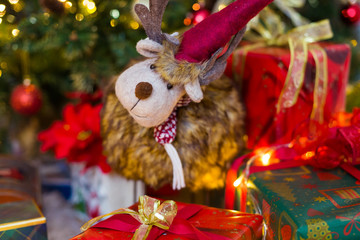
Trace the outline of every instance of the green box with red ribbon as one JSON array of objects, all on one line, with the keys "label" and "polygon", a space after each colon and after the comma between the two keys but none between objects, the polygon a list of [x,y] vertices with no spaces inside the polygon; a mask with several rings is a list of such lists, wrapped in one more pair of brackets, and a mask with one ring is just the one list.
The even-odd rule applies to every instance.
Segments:
[{"label": "green box with red ribbon", "polygon": [[[333,239],[339,239],[343,240],[352,239],[360,239],[360,181],[349,174],[341,168],[330,170],[319,169],[308,166],[297,167],[275,170],[258,172],[251,175],[247,184],[247,210],[250,212],[262,213],[266,226],[266,231],[267,239],[283,240],[298,239],[328,240]],[[236,188],[235,209],[240,207],[241,188]]]}]

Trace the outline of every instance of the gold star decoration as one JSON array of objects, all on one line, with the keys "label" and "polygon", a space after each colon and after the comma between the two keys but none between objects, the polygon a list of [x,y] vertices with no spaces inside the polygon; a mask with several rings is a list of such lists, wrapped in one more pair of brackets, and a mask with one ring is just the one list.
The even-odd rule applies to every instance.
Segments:
[{"label": "gold star decoration", "polygon": [[318,201],[319,203],[324,202],[328,201],[327,200],[326,198],[322,196],[317,196],[319,197],[314,198],[314,201]]}]

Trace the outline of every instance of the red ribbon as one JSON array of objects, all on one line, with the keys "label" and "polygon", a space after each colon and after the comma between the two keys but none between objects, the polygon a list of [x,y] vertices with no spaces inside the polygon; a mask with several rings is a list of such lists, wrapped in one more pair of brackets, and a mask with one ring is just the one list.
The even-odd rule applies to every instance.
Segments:
[{"label": "red ribbon", "polygon": [[345,226],[344,231],[344,235],[347,236],[352,232],[350,231],[352,231],[354,224],[356,228],[360,233],[360,226],[356,225],[359,224],[360,224],[360,221],[356,221],[355,219],[359,217],[360,217],[360,211],[359,213],[355,215],[352,219],[347,217],[337,216],[336,215],[336,219],[343,219],[350,220],[350,222]]},{"label": "red ribbon", "polygon": [[[336,127],[329,128],[325,125],[321,125],[315,122],[308,121],[298,128],[294,135],[294,139],[292,143],[284,147],[279,145],[266,148],[273,151],[272,156],[281,160],[279,163],[271,164],[267,166],[250,166],[248,175],[258,172],[276,170],[297,167],[306,165],[310,165],[317,168],[330,169],[340,167],[360,181],[360,171],[353,166],[360,163],[360,109],[354,109],[352,115],[351,122],[347,125],[343,123],[335,123]],[[228,172],[225,196],[225,208],[234,209],[235,193],[234,182],[237,178],[237,172],[240,166],[249,158],[257,154],[253,152],[235,160],[231,168]],[[240,210],[245,211],[242,203]],[[310,133],[315,133],[314,137]]]},{"label": "red ribbon", "polygon": [[[193,225],[189,219],[195,215],[202,210],[204,206],[192,204],[189,204],[180,209],[168,230],[164,230],[157,227],[153,226],[149,234],[147,239],[151,240],[155,239],[161,235],[166,232],[181,236],[184,236],[191,239],[208,240],[231,240],[230,238],[216,234],[200,230]],[[133,233],[139,228],[141,224],[134,218],[130,215],[126,214],[117,214],[103,221],[98,223],[90,228],[104,228],[126,232]]]}]

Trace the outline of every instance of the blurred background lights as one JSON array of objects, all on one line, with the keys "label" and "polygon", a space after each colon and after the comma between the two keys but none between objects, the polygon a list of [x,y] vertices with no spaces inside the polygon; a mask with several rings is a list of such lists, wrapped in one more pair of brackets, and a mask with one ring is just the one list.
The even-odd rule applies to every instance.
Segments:
[{"label": "blurred background lights", "polygon": [[30,17],[29,19],[30,23],[35,24],[37,21],[38,20],[34,17]]},{"label": "blurred background lights", "polygon": [[353,47],[356,47],[358,44],[357,40],[354,39],[350,41]]},{"label": "blurred background lights", "polygon": [[15,20],[15,16],[13,15],[8,15],[6,18],[6,19],[9,23],[13,23]]},{"label": "blurred background lights", "polygon": [[117,25],[117,21],[113,19],[110,21],[110,23],[111,27],[115,27]]},{"label": "blurred background lights", "polygon": [[6,11],[6,6],[4,4],[0,4],[0,17],[3,17],[5,15]]},{"label": "blurred background lights", "polygon": [[9,0],[9,3],[12,4],[16,4],[20,1],[18,0]]},{"label": "blurred background lights", "polygon": [[138,22],[134,21],[131,21],[130,23],[130,27],[135,30],[139,28],[139,26],[140,26]]},{"label": "blurred background lights", "polygon": [[13,5],[13,9],[17,12],[18,12],[22,11],[25,5],[23,4],[18,3]]},{"label": "blurred background lights", "polygon": [[79,13],[75,15],[75,19],[78,21],[82,21],[84,19],[84,15],[80,13]]},{"label": "blurred background lights", "polygon": [[18,36],[18,35],[20,31],[18,29],[14,29],[12,30],[12,34],[14,37]]},{"label": "blurred background lights", "polygon": [[115,9],[112,9],[110,12],[110,16],[116,19],[119,18],[120,14],[119,10]]},{"label": "blurred background lights", "polygon": [[72,3],[70,1],[66,1],[65,4],[65,8],[71,8],[72,7]]},{"label": "blurred background lights", "polygon": [[185,18],[184,21],[184,25],[189,26],[191,23],[191,19],[189,18]]},{"label": "blurred background lights", "polygon": [[81,3],[87,8],[87,12],[90,14],[91,14],[95,13],[97,9],[95,3],[93,1],[89,0],[85,0]]},{"label": "blurred background lights", "polygon": [[192,9],[195,11],[201,10],[200,9],[201,7],[199,3],[196,3],[192,5]]}]

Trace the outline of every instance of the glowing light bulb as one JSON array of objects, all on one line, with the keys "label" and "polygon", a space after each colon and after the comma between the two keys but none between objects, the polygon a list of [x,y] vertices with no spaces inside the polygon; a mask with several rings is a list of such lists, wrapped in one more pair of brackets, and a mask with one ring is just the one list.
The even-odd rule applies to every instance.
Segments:
[{"label": "glowing light bulb", "polygon": [[269,153],[267,153],[261,156],[261,158],[262,164],[266,166],[267,164],[268,166],[270,162],[271,154]]},{"label": "glowing light bulb", "polygon": [[240,185],[243,180],[243,176],[241,175],[239,178],[234,181],[233,185],[236,189],[239,185],[240,187]]}]

